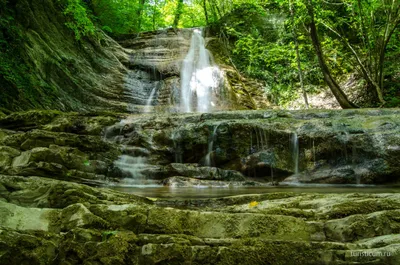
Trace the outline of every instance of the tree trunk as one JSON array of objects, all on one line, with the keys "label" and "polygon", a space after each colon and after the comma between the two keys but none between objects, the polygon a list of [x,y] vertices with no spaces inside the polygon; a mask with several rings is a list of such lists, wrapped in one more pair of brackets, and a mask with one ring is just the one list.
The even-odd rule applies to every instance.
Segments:
[{"label": "tree trunk", "polygon": [[[384,67],[386,50],[389,43],[396,29],[400,24],[399,12],[400,10],[400,5],[399,5],[396,10],[392,11],[393,10],[390,10],[390,14],[385,28],[385,31],[382,42],[382,47],[381,45],[379,55],[378,66],[377,83],[379,84],[380,90],[378,93],[380,92],[383,100],[383,95],[382,89],[383,91],[384,75]],[[393,6],[390,8],[395,9],[394,2],[393,0]],[[392,15],[394,14],[395,18],[392,22]],[[393,26],[391,30],[390,28],[391,23]]]},{"label": "tree trunk", "polygon": [[208,12],[207,11],[206,0],[203,0],[203,7],[206,20],[206,24],[208,25],[209,23]]},{"label": "tree trunk", "polygon": [[[360,56],[358,55],[356,51],[349,42],[336,31],[334,29],[323,23],[322,24],[331,31],[338,36],[345,46],[347,46],[351,52],[354,56],[361,70],[361,72],[368,85],[369,86],[367,86],[373,96],[378,99],[381,103],[384,103],[382,91],[376,80],[375,82],[372,76],[372,75],[368,70],[368,69],[363,63]],[[375,75],[378,76],[378,73]]]},{"label": "tree trunk", "polygon": [[221,18],[221,14],[220,10],[218,6],[218,2],[217,4],[216,1],[211,1],[209,0],[210,6],[211,4],[212,12],[213,10],[214,21],[217,21],[219,17],[220,18]]},{"label": "tree trunk", "polygon": [[184,6],[183,0],[178,0],[177,7],[175,15],[175,18],[173,24],[173,28],[177,28],[180,20],[181,15],[183,12],[183,4]]},{"label": "tree trunk", "polygon": [[299,49],[299,45],[296,32],[295,25],[294,12],[292,4],[290,0],[289,1],[289,7],[292,21],[293,25],[292,29],[293,31],[293,36],[295,44],[297,65],[298,69],[300,82],[304,100],[307,109],[309,108],[308,97],[307,99],[307,94],[304,87],[303,74],[301,66],[300,55]]},{"label": "tree trunk", "polygon": [[137,17],[138,23],[136,27],[136,32],[140,32],[141,30],[142,13],[142,11],[143,11],[146,0],[139,0],[139,7],[137,13]]},{"label": "tree trunk", "polygon": [[328,67],[325,62],[323,52],[320,44],[316,27],[314,17],[314,13],[312,0],[308,0],[307,5],[308,12],[310,17],[310,21],[309,25],[311,38],[317,55],[320,67],[324,77],[325,81],[330,88],[335,97],[342,108],[346,109],[351,108],[357,108],[358,106],[350,101],[349,100],[336,81],[332,76]]}]

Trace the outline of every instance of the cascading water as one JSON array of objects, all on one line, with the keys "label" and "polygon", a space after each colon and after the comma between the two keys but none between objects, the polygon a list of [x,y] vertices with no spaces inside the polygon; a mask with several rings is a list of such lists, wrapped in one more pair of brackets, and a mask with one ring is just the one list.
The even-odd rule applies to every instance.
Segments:
[{"label": "cascading water", "polygon": [[297,175],[299,172],[299,147],[298,136],[296,132],[295,131],[292,135],[292,141],[291,139],[292,149],[292,153],[294,168],[294,173]]},{"label": "cascading water", "polygon": [[209,166],[210,167],[212,166],[211,159],[211,155],[213,151],[213,147],[215,139],[217,135],[217,131],[219,126],[219,124],[215,126],[209,140],[208,146],[208,150],[207,154],[205,158],[205,166]]},{"label": "cascading water", "polygon": [[215,93],[221,82],[223,80],[222,75],[218,67],[212,65],[210,53],[205,46],[205,42],[201,30],[197,29],[193,31],[190,48],[183,62],[181,73],[181,101],[180,103],[182,112],[211,112],[215,104]]},{"label": "cascading water", "polygon": [[146,162],[147,162],[145,157],[139,157],[141,156],[136,157],[127,155],[121,155],[118,160],[114,162],[114,165],[121,169],[122,171],[127,172],[131,175],[129,176],[134,179],[139,181],[143,179],[144,179],[144,177],[142,173],[142,170],[146,168]]},{"label": "cascading water", "polygon": [[154,87],[151,92],[149,97],[146,103],[146,105],[144,111],[146,113],[152,112],[151,111],[151,107],[153,106],[152,101],[153,103],[153,99],[156,93],[157,87]]},{"label": "cascading water", "polygon": [[180,138],[181,136],[179,132],[179,130],[172,132],[172,137],[174,148],[175,159],[175,163],[183,163],[182,151],[182,147],[180,142]]},{"label": "cascading water", "polygon": [[115,144],[120,145],[121,150],[121,154],[113,164],[113,168],[120,179],[117,185],[124,186],[143,186],[141,185],[151,186],[158,185],[156,180],[149,178],[149,174],[154,168],[154,166],[148,163],[149,150],[145,148],[130,143],[132,132],[126,133],[125,129],[132,125],[132,120],[128,119],[122,120],[119,123],[107,128],[104,133],[104,139],[109,142]]}]

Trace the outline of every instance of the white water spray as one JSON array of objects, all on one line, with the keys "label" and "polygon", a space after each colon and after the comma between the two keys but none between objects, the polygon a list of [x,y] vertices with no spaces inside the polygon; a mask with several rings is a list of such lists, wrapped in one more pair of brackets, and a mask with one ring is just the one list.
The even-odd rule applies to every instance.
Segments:
[{"label": "white water spray", "polygon": [[218,87],[222,79],[222,75],[218,67],[212,65],[209,51],[205,48],[205,42],[201,30],[197,29],[193,31],[190,48],[183,62],[181,73],[181,111],[186,112],[210,112],[215,104],[213,94]]}]

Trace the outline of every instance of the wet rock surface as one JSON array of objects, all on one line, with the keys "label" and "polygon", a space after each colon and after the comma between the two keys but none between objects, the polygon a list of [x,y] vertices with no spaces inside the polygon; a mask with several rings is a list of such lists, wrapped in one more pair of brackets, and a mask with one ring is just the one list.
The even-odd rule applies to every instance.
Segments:
[{"label": "wet rock surface", "polygon": [[[253,182],[257,185],[274,184],[284,182],[345,184],[379,184],[398,183],[400,175],[399,159],[400,155],[400,110],[373,110],[365,109],[342,111],[248,111],[218,112],[210,114],[181,114],[133,115],[106,113],[93,113],[83,114],[46,111],[33,111],[13,114],[0,118],[0,172],[7,175],[40,176],[65,180],[93,182],[116,181],[123,178],[152,179],[170,185],[184,185],[184,181],[178,181],[182,177],[196,180],[203,185],[212,185],[216,182]],[[193,185],[193,181],[187,181],[187,185]]]},{"label": "wet rock surface", "polygon": [[118,124],[107,129],[106,137],[119,144],[148,149],[147,161],[151,164],[168,165],[164,169],[165,177],[183,176],[195,178],[201,173],[204,180],[228,180],[233,176],[236,181],[242,176],[260,181],[273,183],[282,181],[289,182],[337,184],[372,184],[395,183],[399,181],[400,171],[398,160],[400,155],[399,110],[373,110],[366,109],[362,110],[334,111],[239,111],[204,114],[132,116]]},{"label": "wet rock surface", "polygon": [[275,193],[259,195],[245,195],[213,199],[197,199],[184,201],[187,207],[162,206],[167,202],[163,200],[152,200],[107,189],[96,188],[74,183],[35,177],[22,177],[1,175],[0,180],[0,243],[1,251],[0,262],[6,264],[285,264],[370,264],[398,264],[400,257],[400,216],[399,193],[378,194],[315,194]]}]

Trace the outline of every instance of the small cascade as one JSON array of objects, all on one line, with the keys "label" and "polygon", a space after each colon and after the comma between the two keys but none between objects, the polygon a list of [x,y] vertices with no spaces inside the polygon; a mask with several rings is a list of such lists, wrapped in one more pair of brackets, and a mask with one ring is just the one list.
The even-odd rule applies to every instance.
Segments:
[{"label": "small cascade", "polygon": [[207,154],[205,158],[205,163],[204,161],[205,166],[209,166],[210,167],[212,166],[211,155],[213,151],[213,149],[214,141],[216,140],[218,127],[219,127],[219,124],[215,126],[211,135],[210,136],[208,145],[208,149]]},{"label": "small cascade", "polygon": [[223,79],[222,74],[218,67],[212,65],[210,53],[205,46],[205,42],[201,30],[197,29],[193,31],[190,48],[183,62],[181,73],[181,99],[180,103],[182,112],[211,112],[216,103],[216,91]]},{"label": "small cascade", "polygon": [[299,173],[299,145],[298,136],[296,132],[295,131],[292,135],[291,140],[292,152],[292,156],[293,160],[294,168],[293,170],[296,175]]},{"label": "small cascade", "polygon": [[126,90],[125,95],[130,103],[127,110],[134,110],[137,105],[145,106],[145,112],[150,111],[151,107],[150,107],[154,101],[156,93],[160,85],[160,81],[153,81],[152,74],[142,70],[136,69],[138,70],[130,70],[125,78],[125,84]]},{"label": "small cascade", "polygon": [[[337,137],[339,141],[340,142],[341,142],[343,146],[342,150],[342,157],[344,154],[344,158],[347,164],[348,168],[354,172],[358,171],[356,170],[357,160],[357,150],[355,146],[353,144],[351,147],[351,154],[349,155],[348,149],[350,149],[349,142],[350,144],[351,137],[348,131],[342,131]],[[355,173],[354,173],[355,177],[355,182],[358,186],[359,185],[361,184],[361,178],[359,174]]]},{"label": "small cascade", "polygon": [[180,141],[180,136],[181,138],[179,131],[175,131],[172,133],[172,137],[175,157],[174,162],[177,163],[183,163],[182,153],[182,149]]},{"label": "small cascade", "polygon": [[268,140],[269,136],[268,131],[263,128],[259,127],[257,127],[253,129],[255,130],[251,132],[250,133],[250,147],[249,154],[254,154],[252,153],[263,151],[268,149],[269,148],[268,144]]},{"label": "small cascade", "polygon": [[[354,171],[355,169],[358,161],[357,160],[357,150],[355,146],[353,146],[352,149],[352,156],[351,167]],[[356,184],[359,185],[361,184],[361,176],[359,174],[355,174],[355,176]]]},{"label": "small cascade", "polygon": [[259,148],[261,147],[260,151],[261,150],[264,150],[268,148],[267,132],[262,128],[259,128],[259,126],[256,130],[256,135],[259,147]]},{"label": "small cascade", "polygon": [[114,162],[114,165],[123,171],[129,173],[131,178],[140,182],[144,180],[144,176],[142,173],[142,169],[143,171],[146,167],[146,160],[148,160],[144,157],[135,157],[128,155],[121,155],[118,160]]},{"label": "small cascade", "polygon": [[150,152],[147,148],[143,147],[139,144],[130,143],[132,136],[137,129],[139,129],[132,126],[132,121],[129,117],[128,119],[122,120],[118,123],[105,129],[104,134],[104,139],[111,143],[119,145],[122,153],[114,162],[111,174],[115,174],[119,180],[117,185],[126,186],[157,185],[157,181],[154,178],[154,171],[157,166],[152,165],[149,158]]},{"label": "small cascade", "polygon": [[151,111],[151,107],[152,109],[154,97],[156,93],[157,87],[154,87],[151,92],[149,97],[146,103],[146,105],[144,111],[146,113],[152,112]]},{"label": "small cascade", "polygon": [[344,156],[347,163],[349,161],[347,148],[349,147],[347,146],[350,139],[350,136],[348,132],[347,131],[343,131],[342,133],[337,136],[338,140],[342,143],[343,147],[342,149],[344,153]]}]

